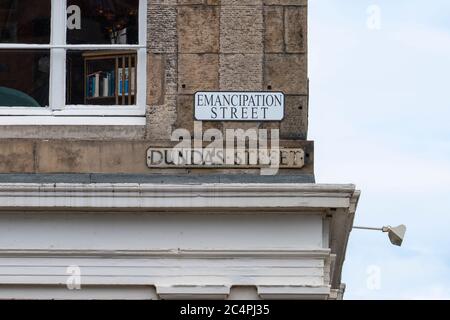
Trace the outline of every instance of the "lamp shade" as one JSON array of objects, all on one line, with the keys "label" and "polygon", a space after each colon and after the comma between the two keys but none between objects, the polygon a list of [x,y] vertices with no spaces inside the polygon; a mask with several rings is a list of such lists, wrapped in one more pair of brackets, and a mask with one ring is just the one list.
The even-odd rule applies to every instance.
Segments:
[{"label": "lamp shade", "polygon": [[400,225],[400,226],[392,228],[391,226],[388,230],[388,235],[391,242],[393,244],[397,246],[401,246],[404,239],[405,234],[407,229],[405,225]]}]

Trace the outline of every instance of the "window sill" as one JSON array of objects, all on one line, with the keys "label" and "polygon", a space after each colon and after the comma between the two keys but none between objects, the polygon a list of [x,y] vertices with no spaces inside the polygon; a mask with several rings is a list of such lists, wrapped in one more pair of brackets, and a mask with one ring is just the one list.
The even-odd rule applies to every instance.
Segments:
[{"label": "window sill", "polygon": [[0,107],[0,125],[20,126],[21,125],[41,125],[45,126],[58,125],[86,125],[109,126],[146,126],[145,108],[137,106],[67,106],[61,110],[52,110],[48,108],[12,107]]},{"label": "window sill", "polygon": [[32,115],[28,116],[18,115],[17,116],[11,115],[9,116],[0,116],[0,125],[5,126],[65,126],[69,125],[74,126],[146,126],[146,116],[65,116],[43,115]]}]

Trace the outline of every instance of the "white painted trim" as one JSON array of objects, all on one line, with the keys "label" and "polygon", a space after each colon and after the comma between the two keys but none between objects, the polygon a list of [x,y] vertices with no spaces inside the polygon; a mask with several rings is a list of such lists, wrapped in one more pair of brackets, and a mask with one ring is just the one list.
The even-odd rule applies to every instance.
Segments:
[{"label": "white painted trim", "polygon": [[[55,110],[64,106],[66,98],[66,52],[64,49],[56,48],[52,48],[50,51],[50,62],[49,105],[50,109]],[[67,9],[66,0],[51,0],[51,46],[64,45],[66,42],[66,24],[67,14],[66,7]]]},{"label": "white painted trim", "polygon": [[155,287],[150,286],[139,285],[129,286],[83,286],[83,290],[68,290],[66,286],[60,284],[56,285],[42,285],[23,286],[22,285],[0,285],[0,300],[36,300],[40,301],[55,300],[141,300],[158,300]]},{"label": "white painted trim", "polygon": [[66,29],[67,9],[66,0],[51,0],[51,35],[50,46],[60,46],[66,44],[66,33],[67,27]]},{"label": "white painted trim", "polygon": [[0,49],[15,49],[42,50],[57,49],[80,50],[136,50],[146,48],[146,45],[139,45],[117,44],[113,44],[109,45],[99,44],[94,45],[86,44],[38,44],[4,43],[0,43]]},{"label": "white painted trim", "polygon": [[61,107],[65,105],[66,97],[66,53],[64,49],[51,49],[50,68],[50,79],[49,106],[51,110],[56,110],[61,109]]},{"label": "white painted trim", "polygon": [[0,125],[9,126],[60,126],[64,125],[79,126],[146,126],[146,118],[141,116],[140,117],[112,116],[53,116],[54,115],[36,116],[19,115],[17,116],[0,116]]},{"label": "white painted trim", "polygon": [[[331,248],[322,248],[320,244],[299,243],[295,246],[281,246],[264,245],[241,247],[213,245],[207,247],[194,245],[182,250],[178,245],[162,244],[146,250],[139,246],[126,246],[124,250],[115,250],[115,246],[97,250],[91,247],[67,245],[53,250],[47,245],[40,248],[31,242],[21,246],[14,244],[0,250],[0,282],[3,288],[27,286],[26,293],[32,295],[32,289],[37,294],[47,286],[64,285],[67,279],[66,266],[77,265],[82,268],[83,286],[100,286],[115,289],[124,286],[151,286],[156,288],[160,298],[172,299],[187,298],[224,298],[225,288],[236,286],[255,286],[261,299],[328,299],[331,295],[330,284],[340,285],[340,272],[330,270],[334,254],[342,261],[345,255],[346,239],[351,228],[351,212],[356,206],[360,194],[353,185],[286,184],[281,183],[253,184],[56,184],[0,183],[0,215],[5,214],[8,218],[25,211],[30,215],[37,215],[37,220],[48,215],[66,214],[72,210],[72,214],[87,214],[93,218],[106,212],[117,214],[145,212],[151,216],[167,215],[177,221],[177,217],[186,214],[253,215],[251,219],[262,220],[265,213],[278,214],[316,215],[319,223],[320,217],[327,213],[333,221],[330,232]],[[14,296],[0,288],[0,297],[10,298]],[[130,232],[134,232],[131,225],[120,225]],[[333,269],[342,269],[341,263],[337,263]],[[59,298],[61,293],[54,292],[52,297]]]},{"label": "white painted trim", "polygon": [[325,300],[329,298],[331,291],[330,286],[309,287],[303,286],[257,286],[258,294],[262,299],[267,300],[272,300],[279,299],[286,300],[293,299],[297,300],[298,299]]},{"label": "white painted trim", "polygon": [[[0,299],[25,300],[155,300],[159,299],[170,300],[188,300],[229,299],[232,290],[226,286],[211,286],[198,289],[195,286],[185,287],[182,291],[180,287],[168,288],[159,288],[160,292],[159,296],[153,286],[149,285],[122,285],[118,286],[108,285],[95,286],[91,285],[84,285],[81,290],[67,290],[66,286],[61,284],[55,285],[41,285],[23,286],[11,284],[13,285],[2,285],[0,288]],[[328,300],[342,299],[342,292],[339,290],[331,290],[329,295],[322,294],[327,288],[313,287],[294,288],[284,287],[290,292],[296,292],[295,295],[291,294],[279,294],[273,293],[260,295],[259,298],[268,300],[277,299],[297,299],[302,300],[313,299]],[[187,291],[191,291],[193,295],[187,295]],[[259,297],[252,297],[256,301]],[[231,291],[225,294],[227,289]]]},{"label": "white painted trim", "polygon": [[[0,116],[72,116],[93,116],[91,117],[100,116],[125,116],[134,117],[138,116],[145,117],[145,109],[138,106],[120,106],[114,105],[114,106],[68,105],[63,109],[57,110],[51,110],[47,107],[42,108],[32,107],[0,107]],[[15,118],[10,121],[16,122]],[[9,119],[5,117],[5,121]]]},{"label": "white painted trim", "polygon": [[145,116],[145,108],[138,106],[104,106],[76,105],[68,105],[62,110],[56,111],[51,114],[57,116],[87,116],[115,116],[119,115],[124,116]]},{"label": "white painted trim", "polygon": [[137,88],[137,99],[136,103],[139,107],[143,106],[145,108],[141,108],[141,112],[145,115],[145,110],[147,95],[147,87],[146,83],[147,79],[147,54],[146,49],[139,49],[137,52],[137,66],[138,66],[136,75],[138,84],[136,88]]},{"label": "white painted trim", "polygon": [[147,19],[148,15],[147,6],[147,1],[144,0],[139,2],[139,15],[138,19],[139,29],[139,45],[142,49],[147,47],[147,35],[148,37],[147,30]]},{"label": "white painted trim", "polygon": [[357,192],[354,185],[350,184],[324,184],[290,183],[218,183],[204,184],[200,183],[196,184],[149,184],[127,183],[76,184],[68,183],[44,184],[34,183],[0,183],[0,192],[7,191],[27,191],[48,192],[90,192],[109,193],[126,192],[133,193],[150,192],[163,193],[172,192],[176,194],[182,193],[187,194],[194,192],[203,192],[214,193],[219,192],[218,197],[225,192],[228,192],[245,197],[254,192],[271,194],[277,196],[282,194],[293,195],[297,195],[302,192],[305,195],[321,197],[328,196],[333,196],[341,198],[346,198]]},{"label": "white painted trim", "polygon": [[[147,17],[148,13],[147,8],[147,0],[140,0],[139,5],[139,45],[142,47],[137,50],[137,65],[138,67],[136,71],[137,83],[137,99],[136,104],[139,106],[146,106],[147,92],[147,86],[146,84],[147,78]],[[144,115],[145,113],[145,107],[144,109]]]},{"label": "white painted trim", "polygon": [[[0,116],[24,116],[22,115],[35,116],[51,116],[54,112],[47,107],[40,107],[42,108],[36,107],[0,107]],[[0,117],[0,121],[2,118]]]},{"label": "white painted trim", "polygon": [[166,287],[162,286],[157,286],[156,289],[157,293],[161,299],[168,300],[184,300],[188,299],[211,300],[225,300],[230,294],[231,287],[222,285],[223,286],[218,285],[218,286],[207,285],[205,286],[170,286]]},{"label": "white painted trim", "polygon": [[[276,252],[267,250],[230,250],[225,255],[219,250],[209,249],[202,251],[200,255],[175,251],[160,255],[152,251],[148,252],[140,251],[135,255],[118,256],[109,251],[87,256],[80,251],[62,256],[50,253],[36,255],[30,251],[15,255],[0,255],[0,291],[6,299],[12,298],[1,289],[10,286],[27,286],[29,295],[32,288],[37,295],[46,286],[64,285],[68,279],[67,267],[75,265],[80,268],[82,289],[98,286],[104,286],[113,290],[125,286],[150,286],[155,288],[159,298],[166,299],[207,299],[211,298],[224,299],[228,297],[231,287],[252,286],[258,288],[260,295],[270,294],[277,298],[279,294],[288,294],[291,299],[294,293],[296,298],[307,298],[324,292],[320,288],[328,288],[328,281],[324,276],[327,272],[325,261],[329,256],[330,251],[298,250]],[[60,297],[61,293],[55,293],[55,298]],[[280,288],[287,288],[283,292]]]},{"label": "white painted trim", "polygon": [[130,250],[123,251],[119,250],[54,250],[50,249],[46,250],[33,250],[35,249],[20,250],[0,249],[0,258],[26,257],[43,258],[72,258],[76,257],[79,258],[108,257],[113,259],[120,258],[130,258],[134,257],[145,258],[205,258],[209,259],[214,258],[220,258],[227,259],[233,257],[260,258],[276,259],[285,258],[302,258],[325,259],[330,256],[332,250],[328,249],[314,249],[294,250],[276,249],[234,250],[189,250],[185,249],[173,250],[146,250],[144,251]]},{"label": "white painted trim", "polygon": [[355,193],[355,187],[351,185],[277,184],[210,184],[186,185],[134,184],[0,184],[0,209],[5,208],[64,208],[68,209],[85,208],[130,208],[148,210],[156,210],[164,208],[187,210],[191,208],[200,208],[204,210],[211,208],[245,208],[248,212],[251,208],[258,209],[261,214],[264,210],[281,211],[291,208],[306,208],[315,209],[340,208],[348,210]]}]

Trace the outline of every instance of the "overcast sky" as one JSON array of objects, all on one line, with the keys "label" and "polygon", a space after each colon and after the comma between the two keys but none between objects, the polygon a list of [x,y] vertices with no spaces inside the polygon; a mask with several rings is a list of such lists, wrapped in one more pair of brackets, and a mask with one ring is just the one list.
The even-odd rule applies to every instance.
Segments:
[{"label": "overcast sky", "polygon": [[[354,183],[362,192],[355,225],[376,226],[405,224],[409,227],[403,248],[391,246],[386,236],[381,233],[356,230],[352,232],[342,279],[347,284],[346,299],[450,299],[450,1],[446,0],[309,0],[309,15],[310,139],[316,141],[316,176],[319,183]],[[377,7],[381,18],[378,31],[376,22]],[[376,278],[379,271],[380,281]]]}]

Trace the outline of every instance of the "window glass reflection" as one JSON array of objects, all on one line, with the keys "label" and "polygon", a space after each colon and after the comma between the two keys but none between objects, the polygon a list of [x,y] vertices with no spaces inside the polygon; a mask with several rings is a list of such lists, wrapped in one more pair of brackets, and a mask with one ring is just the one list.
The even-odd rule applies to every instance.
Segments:
[{"label": "window glass reflection", "polygon": [[41,44],[49,44],[50,40],[50,32],[51,0],[0,0],[0,43],[18,43]]},{"label": "window glass reflection", "polygon": [[137,89],[136,82],[136,65],[137,59],[135,51],[119,51],[111,50],[101,51],[97,50],[81,51],[69,50],[67,54],[67,77],[66,81],[67,85],[67,98],[66,100],[68,105],[135,105]]},{"label": "window glass reflection", "polygon": [[68,10],[68,19],[67,42],[70,44],[138,44],[138,14],[139,0],[67,0]]},{"label": "window glass reflection", "polygon": [[44,107],[49,105],[49,76],[50,54],[49,50],[2,50],[0,53],[0,106]]}]

